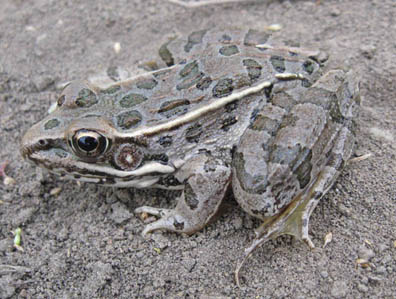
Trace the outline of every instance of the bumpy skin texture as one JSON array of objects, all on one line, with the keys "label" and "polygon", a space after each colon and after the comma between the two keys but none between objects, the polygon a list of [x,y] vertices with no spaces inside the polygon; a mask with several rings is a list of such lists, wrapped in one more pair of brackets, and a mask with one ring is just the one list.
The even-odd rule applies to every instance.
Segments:
[{"label": "bumpy skin texture", "polygon": [[145,227],[144,233],[159,229],[188,233],[192,233],[202,228],[216,212],[230,183],[236,199],[242,208],[251,215],[264,221],[256,233],[257,238],[245,254],[249,255],[255,247],[269,239],[285,233],[291,234],[313,246],[308,235],[309,217],[321,197],[329,189],[351,154],[353,146],[353,119],[359,104],[358,83],[353,73],[338,69],[328,71],[326,65],[327,56],[319,51],[303,49],[270,34],[254,30],[218,29],[205,29],[190,34],[187,38],[171,40],[160,47],[159,55],[168,67],[116,83],[105,90],[86,82],[76,81],[66,87],[59,98],[57,109],[27,132],[22,141],[21,151],[26,158],[63,176],[111,186],[144,188],[154,187],[184,190],[175,209],[169,210],[143,207],[136,210],[158,216],[159,220]]}]

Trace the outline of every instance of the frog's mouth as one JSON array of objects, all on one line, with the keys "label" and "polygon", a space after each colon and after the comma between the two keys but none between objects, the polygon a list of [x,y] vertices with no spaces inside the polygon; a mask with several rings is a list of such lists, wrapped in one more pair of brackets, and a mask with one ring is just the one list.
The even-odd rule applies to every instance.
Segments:
[{"label": "frog's mouth", "polygon": [[39,166],[47,169],[51,172],[69,179],[73,179],[81,181],[113,186],[118,187],[127,187],[144,188],[149,187],[157,183],[161,176],[175,172],[176,168],[172,165],[163,164],[155,161],[150,161],[133,170],[129,171],[120,170],[116,169],[109,164],[101,163],[88,163],[77,159],[65,151],[54,148],[48,150],[44,150],[33,152],[26,156],[30,161]]}]

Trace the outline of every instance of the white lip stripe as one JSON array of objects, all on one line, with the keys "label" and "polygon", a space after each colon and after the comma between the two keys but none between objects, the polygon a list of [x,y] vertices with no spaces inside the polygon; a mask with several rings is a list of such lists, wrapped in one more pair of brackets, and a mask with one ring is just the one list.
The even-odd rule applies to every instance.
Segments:
[{"label": "white lip stripe", "polygon": [[134,180],[122,182],[117,182],[113,185],[111,185],[115,187],[119,187],[123,188],[126,187],[143,188],[141,189],[150,187],[159,181],[159,177],[154,177],[156,178],[143,178],[138,180]]},{"label": "white lip stripe", "polygon": [[81,162],[76,162],[75,165],[78,169],[88,170],[94,172],[102,172],[106,174],[106,176],[119,177],[140,176],[156,172],[164,174],[174,173],[175,168],[171,166],[162,164],[157,162],[150,162],[135,170],[131,171],[123,171],[111,168],[93,164],[89,164]]},{"label": "white lip stripe", "polygon": [[234,93],[226,97],[221,98],[218,100],[214,101],[210,104],[190,112],[186,113],[186,114],[168,122],[156,126],[148,127],[143,127],[131,133],[115,133],[116,136],[122,138],[131,138],[146,135],[151,135],[162,131],[166,131],[197,119],[203,115],[216,110],[235,100],[241,99],[249,95],[254,94],[259,92],[265,88],[269,87],[273,84],[269,81],[264,81],[256,86],[250,87],[246,89],[239,92]]}]

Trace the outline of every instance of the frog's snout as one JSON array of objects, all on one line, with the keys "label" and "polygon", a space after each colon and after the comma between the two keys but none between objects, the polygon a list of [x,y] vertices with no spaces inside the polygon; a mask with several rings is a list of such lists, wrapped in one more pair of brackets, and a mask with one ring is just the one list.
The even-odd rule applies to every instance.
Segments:
[{"label": "frog's snout", "polygon": [[33,153],[39,151],[47,149],[49,145],[49,142],[41,137],[36,135],[35,132],[38,132],[32,128],[25,133],[25,134],[22,138],[20,148],[21,155],[26,159],[29,159]]}]

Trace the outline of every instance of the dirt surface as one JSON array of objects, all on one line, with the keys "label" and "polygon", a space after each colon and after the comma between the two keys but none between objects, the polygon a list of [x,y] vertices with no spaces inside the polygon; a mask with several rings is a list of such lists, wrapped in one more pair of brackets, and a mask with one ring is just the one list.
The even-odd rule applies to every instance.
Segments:
[{"label": "dirt surface", "polygon": [[[34,1],[2,0],[0,14],[0,162],[10,161],[5,173],[10,177],[0,184],[0,298],[131,298],[135,297],[266,298],[396,298],[396,175],[395,149],[396,127],[396,2],[391,0],[307,1],[254,1],[188,8],[165,1],[95,0],[73,1],[38,0]],[[166,199],[175,195],[156,190],[142,191],[115,190],[93,185],[62,180],[24,162],[19,153],[19,141],[24,131],[45,115],[49,106],[57,97],[61,84],[69,80],[89,77],[117,65],[135,74],[139,64],[157,57],[157,48],[170,37],[209,27],[235,26],[261,29],[273,24],[280,24],[284,35],[305,44],[316,44],[330,52],[333,59],[355,70],[361,77],[362,110],[357,121],[359,126],[356,155],[373,154],[368,159],[352,163],[345,169],[334,187],[320,203],[311,218],[311,234],[317,248],[311,251],[303,244],[288,237],[282,237],[259,248],[242,269],[242,288],[237,288],[232,277],[235,265],[253,238],[253,228],[260,224],[240,209],[234,201],[229,200],[227,210],[218,221],[191,237],[167,233],[156,233],[147,241],[139,235],[145,225],[133,213],[133,209],[144,204],[167,207],[173,206],[176,202]],[[22,242],[19,249],[15,249],[13,231],[22,228]],[[331,231],[333,235],[333,241],[322,249],[324,237]]]}]

